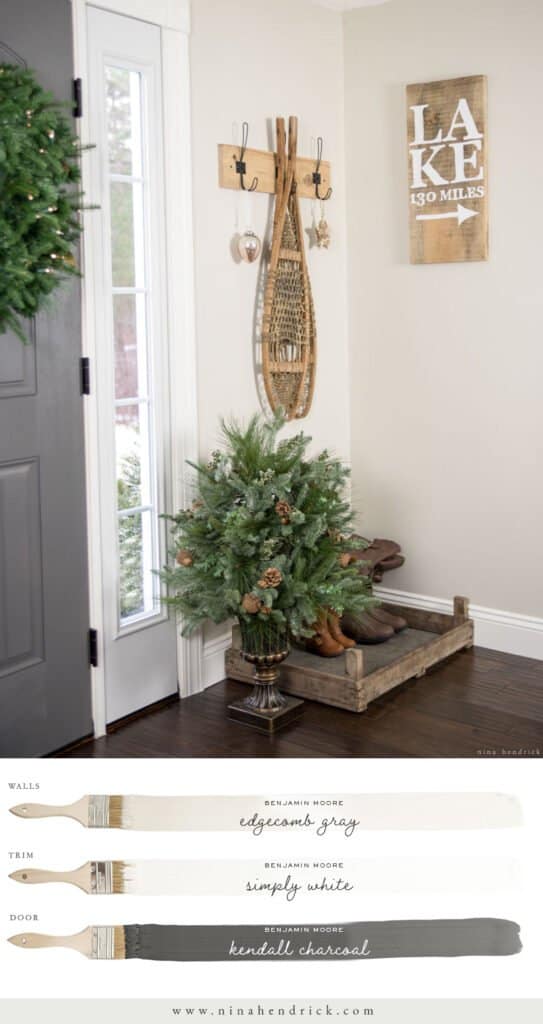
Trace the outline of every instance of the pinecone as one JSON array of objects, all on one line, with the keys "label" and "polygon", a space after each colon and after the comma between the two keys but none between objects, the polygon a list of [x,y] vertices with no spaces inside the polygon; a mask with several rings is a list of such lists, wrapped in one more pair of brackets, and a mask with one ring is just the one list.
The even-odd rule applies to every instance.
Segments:
[{"label": "pinecone", "polygon": [[292,510],[288,502],[283,500],[281,500],[276,503],[275,508],[275,512],[279,517],[281,521],[282,525],[288,525],[290,521],[290,514]]},{"label": "pinecone", "polygon": [[186,549],[182,549],[177,552],[176,559],[177,563],[182,566],[187,567],[191,566],[193,563],[193,559],[191,553]]},{"label": "pinecone", "polygon": [[283,578],[279,569],[272,567],[266,570],[263,575],[262,580],[259,581],[259,586],[263,586],[264,589],[269,587],[276,588],[281,584]]},{"label": "pinecone", "polygon": [[250,593],[246,593],[242,600],[242,608],[249,614],[257,614],[261,608],[261,600],[254,594]]},{"label": "pinecone", "polygon": [[213,450],[211,455],[206,467],[209,472],[213,472],[216,469],[221,456],[220,450]]},{"label": "pinecone", "polygon": [[352,553],[348,552],[342,552],[339,557],[339,562],[342,568],[346,568],[350,564],[353,559]]}]

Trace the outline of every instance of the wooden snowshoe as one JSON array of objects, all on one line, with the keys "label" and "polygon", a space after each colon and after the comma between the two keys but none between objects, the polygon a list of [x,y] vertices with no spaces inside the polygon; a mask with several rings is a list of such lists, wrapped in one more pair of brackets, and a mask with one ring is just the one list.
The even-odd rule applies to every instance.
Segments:
[{"label": "wooden snowshoe", "polygon": [[297,117],[289,117],[288,159],[285,150],[285,124],[282,118],[276,119],[277,151],[277,183],[271,255],[265,292],[262,327],[262,369],[266,394],[272,411],[282,407],[288,419],[301,418],[307,415],[311,406],[315,382],[316,360],[316,330],[314,308],[304,248],[303,230],[296,190]]}]

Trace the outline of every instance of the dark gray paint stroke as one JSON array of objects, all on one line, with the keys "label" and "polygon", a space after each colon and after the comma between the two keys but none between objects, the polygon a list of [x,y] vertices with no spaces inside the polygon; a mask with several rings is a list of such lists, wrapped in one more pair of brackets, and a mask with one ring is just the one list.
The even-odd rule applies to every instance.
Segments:
[{"label": "dark gray paint stroke", "polygon": [[[302,961],[422,957],[505,956],[519,953],[522,947],[519,926],[513,921],[489,918],[462,919],[412,920],[360,922],[330,925],[279,925],[271,933],[262,925],[189,926],[125,925],[126,958],[181,961],[227,961],[298,960]],[[333,946],[363,949],[366,942],[367,955],[326,953],[309,957],[302,952],[310,941],[314,947]],[[232,944],[254,950],[263,949],[262,954],[231,955]],[[342,929],[338,932],[319,931],[320,927]],[[304,928],[304,933],[292,933],[292,928]],[[288,939],[292,956],[284,947]]]}]

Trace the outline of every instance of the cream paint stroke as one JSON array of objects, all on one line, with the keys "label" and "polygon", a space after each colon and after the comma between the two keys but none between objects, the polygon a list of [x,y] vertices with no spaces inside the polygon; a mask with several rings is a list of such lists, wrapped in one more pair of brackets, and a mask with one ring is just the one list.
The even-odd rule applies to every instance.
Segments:
[{"label": "cream paint stroke", "polygon": [[358,830],[427,830],[498,829],[522,825],[521,805],[515,796],[498,793],[383,793],[379,794],[361,794],[218,796],[114,796],[98,795],[86,796],[69,806],[54,806],[26,803],[10,808],[14,815],[27,819],[62,816],[73,818],[88,827],[116,827],[125,829],[159,831],[240,831],[259,837],[271,831],[292,831],[320,835],[351,836]]}]

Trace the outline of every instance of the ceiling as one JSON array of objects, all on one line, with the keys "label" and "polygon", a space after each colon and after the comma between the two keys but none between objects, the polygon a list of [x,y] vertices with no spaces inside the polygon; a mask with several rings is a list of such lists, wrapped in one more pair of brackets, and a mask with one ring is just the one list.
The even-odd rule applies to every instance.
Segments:
[{"label": "ceiling", "polygon": [[313,3],[323,7],[339,11],[346,11],[369,6],[374,6],[388,2],[388,0],[312,0]]}]

